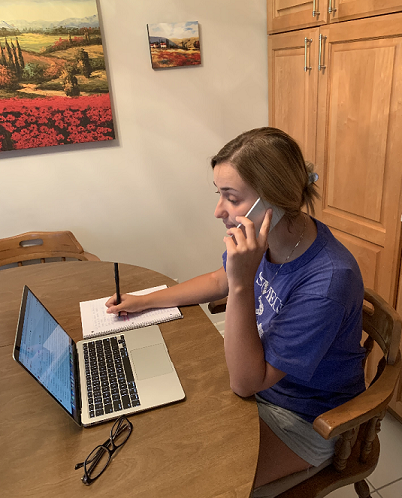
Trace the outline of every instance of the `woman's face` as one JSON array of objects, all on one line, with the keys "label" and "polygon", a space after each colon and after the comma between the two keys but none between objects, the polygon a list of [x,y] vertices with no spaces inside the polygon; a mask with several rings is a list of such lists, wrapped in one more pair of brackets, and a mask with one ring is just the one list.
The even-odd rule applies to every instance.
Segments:
[{"label": "woman's face", "polygon": [[231,228],[240,224],[235,220],[236,216],[244,216],[255,202],[259,196],[257,192],[242,179],[235,168],[228,162],[215,165],[214,172],[214,183],[217,188],[217,192],[220,196],[214,215],[222,220],[227,229]]}]

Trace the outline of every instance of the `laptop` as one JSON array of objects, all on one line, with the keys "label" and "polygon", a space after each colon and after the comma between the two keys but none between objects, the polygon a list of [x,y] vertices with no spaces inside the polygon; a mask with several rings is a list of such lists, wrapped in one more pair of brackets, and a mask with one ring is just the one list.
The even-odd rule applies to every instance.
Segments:
[{"label": "laptop", "polygon": [[123,415],[128,415],[185,399],[185,395],[160,330],[157,325],[117,333],[84,340],[75,343],[29,288],[24,286],[13,354],[14,359],[36,379],[39,383],[80,426],[86,427],[110,420]]}]

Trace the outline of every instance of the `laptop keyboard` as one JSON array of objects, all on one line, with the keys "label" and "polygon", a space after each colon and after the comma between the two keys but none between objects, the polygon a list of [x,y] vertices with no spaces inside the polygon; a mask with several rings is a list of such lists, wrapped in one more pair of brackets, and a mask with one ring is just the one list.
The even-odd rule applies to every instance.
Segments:
[{"label": "laptop keyboard", "polygon": [[90,418],[119,411],[140,405],[139,398],[126,346],[124,335],[87,342],[83,345]]}]

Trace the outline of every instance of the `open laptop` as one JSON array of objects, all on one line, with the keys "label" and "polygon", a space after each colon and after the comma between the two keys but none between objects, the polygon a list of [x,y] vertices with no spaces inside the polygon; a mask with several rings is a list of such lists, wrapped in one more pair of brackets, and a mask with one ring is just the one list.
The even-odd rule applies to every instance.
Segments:
[{"label": "open laptop", "polygon": [[13,354],[14,359],[28,371],[79,425],[86,427],[115,418],[182,400],[185,395],[158,326],[154,325],[142,328],[80,341],[76,344],[26,285],[23,291],[20,313]]}]

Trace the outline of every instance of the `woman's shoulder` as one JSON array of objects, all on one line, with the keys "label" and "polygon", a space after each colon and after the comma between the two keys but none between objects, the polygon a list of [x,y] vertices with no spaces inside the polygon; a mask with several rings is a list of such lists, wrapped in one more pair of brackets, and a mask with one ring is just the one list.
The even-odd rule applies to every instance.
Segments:
[{"label": "woman's shoulder", "polygon": [[317,220],[313,220],[317,223],[317,243],[319,247],[315,255],[310,261],[309,268],[310,268],[309,277],[305,281],[310,291],[313,289],[327,298],[343,303],[350,300],[355,301],[356,298],[359,301],[364,291],[363,282],[359,266],[356,260],[350,251],[334,236],[329,227]]},{"label": "woman's shoulder", "polygon": [[318,220],[312,218],[317,227],[317,235],[313,242],[303,254],[294,260],[288,263],[281,269],[281,273],[294,273],[300,271],[305,274],[325,273],[327,271],[345,270],[349,268],[354,270],[358,270],[358,266],[354,257],[348,249],[338,240],[335,237],[327,226]]},{"label": "woman's shoulder", "polygon": [[317,236],[318,242],[322,249],[322,256],[328,258],[331,262],[334,268],[341,270],[350,268],[353,269],[358,269],[358,265],[356,259],[347,247],[338,239],[337,239],[328,226],[318,220],[314,220],[317,227]]}]

